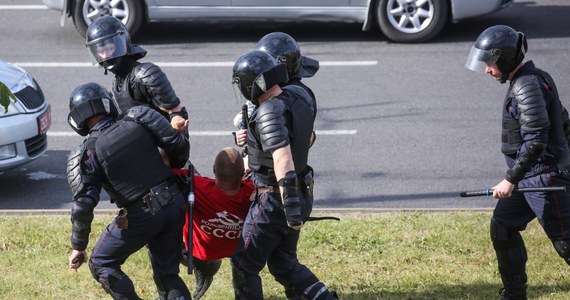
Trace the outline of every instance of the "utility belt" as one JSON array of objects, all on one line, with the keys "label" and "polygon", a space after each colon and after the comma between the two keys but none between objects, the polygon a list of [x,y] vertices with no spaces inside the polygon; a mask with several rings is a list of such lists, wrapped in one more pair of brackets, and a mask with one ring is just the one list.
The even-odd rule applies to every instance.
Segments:
[{"label": "utility belt", "polygon": [[132,211],[136,209],[147,209],[154,215],[158,213],[161,209],[171,203],[174,198],[174,194],[180,193],[176,180],[172,178],[173,179],[168,179],[157,185],[151,188],[149,192],[140,199],[123,207],[124,211]]},{"label": "utility belt", "polygon": [[[299,174],[298,179],[298,190],[303,194],[304,198],[308,199],[313,197],[314,177],[314,173],[312,167],[308,166]],[[278,185],[270,185],[268,186],[261,186],[257,187],[257,194],[264,193],[280,193],[280,189]]]},{"label": "utility belt", "polygon": [[539,162],[532,167],[530,171],[529,171],[525,174],[525,178],[536,176],[541,174],[555,172],[559,173],[563,175],[568,175],[570,171],[570,166],[567,166],[561,169],[555,164],[553,163]]}]

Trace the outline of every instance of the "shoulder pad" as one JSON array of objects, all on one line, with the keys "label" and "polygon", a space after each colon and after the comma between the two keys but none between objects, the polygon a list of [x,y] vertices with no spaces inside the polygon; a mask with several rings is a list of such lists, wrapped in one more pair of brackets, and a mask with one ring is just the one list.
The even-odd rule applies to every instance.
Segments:
[{"label": "shoulder pad", "polygon": [[546,107],[546,101],[545,96],[541,87],[542,83],[541,79],[534,75],[525,75],[514,81],[511,89],[514,99],[516,99],[518,103],[518,109],[520,113],[519,117],[522,129],[528,132],[534,132],[548,128],[549,124],[549,119]]},{"label": "shoulder pad", "polygon": [[542,86],[540,78],[534,75],[526,75],[518,78],[513,82],[511,91],[512,89],[513,96],[520,102],[518,103],[527,101],[530,96],[538,95],[542,97],[542,91],[541,86]]},{"label": "shoulder pad", "polygon": [[[95,175],[90,174],[89,166],[90,162],[88,157],[89,155],[87,152],[89,151],[85,145],[89,143],[89,138],[86,142],[78,146],[68,154],[66,171],[69,185],[71,191],[74,196],[78,195],[80,193],[84,192],[85,188],[85,184],[94,180],[93,177]],[[85,166],[83,165],[85,160]]]},{"label": "shoulder pad", "polygon": [[67,173],[68,183],[72,193],[75,195],[81,189],[83,184],[81,178],[81,158],[83,154],[84,150],[84,144],[81,144],[71,151],[69,155],[68,154],[66,173]]},{"label": "shoulder pad", "polygon": [[180,104],[180,100],[176,95],[166,75],[159,66],[149,62],[145,62],[136,65],[133,71],[135,82],[143,86],[136,89],[134,89],[135,97],[144,97],[148,99],[148,102],[152,102],[156,106],[166,109],[170,109],[174,108]]},{"label": "shoulder pad", "polygon": [[268,151],[286,146],[289,144],[288,131],[286,124],[285,114],[286,108],[284,103],[279,98],[274,98],[259,106],[257,110],[256,126],[260,136],[260,141],[264,151]]}]

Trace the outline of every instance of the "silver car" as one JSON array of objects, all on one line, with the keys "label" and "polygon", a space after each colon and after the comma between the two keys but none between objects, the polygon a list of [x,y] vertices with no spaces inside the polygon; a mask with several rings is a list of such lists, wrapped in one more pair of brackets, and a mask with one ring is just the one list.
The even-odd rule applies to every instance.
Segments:
[{"label": "silver car", "polygon": [[15,65],[10,64],[0,60],[0,81],[9,88],[12,93],[16,96],[17,100],[9,103],[7,110],[2,106],[0,106],[0,172],[5,171],[20,166],[40,157],[47,149],[47,131],[51,124],[51,114],[50,105],[48,104],[40,87],[34,78],[25,70]]},{"label": "silver car", "polygon": [[436,37],[449,21],[457,22],[469,18],[494,12],[511,5],[514,0],[112,0],[42,0],[48,8],[62,11],[62,27],[66,17],[71,17],[78,32],[84,36],[88,25],[96,18],[106,15],[111,15],[121,20],[127,27],[131,35],[135,35],[143,23],[173,21],[220,21],[235,20],[283,22],[296,21],[328,21],[361,23],[363,31],[379,28],[388,39],[395,42],[408,43],[426,42]]}]

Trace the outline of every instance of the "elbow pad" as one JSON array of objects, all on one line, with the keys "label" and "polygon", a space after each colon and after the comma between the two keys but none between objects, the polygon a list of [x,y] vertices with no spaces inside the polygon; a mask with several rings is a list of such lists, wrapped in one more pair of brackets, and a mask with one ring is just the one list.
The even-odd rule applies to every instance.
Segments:
[{"label": "elbow pad", "polygon": [[524,178],[525,174],[529,171],[545,149],[547,144],[541,142],[535,141],[530,141],[525,143],[526,151],[521,154],[516,160],[513,166],[508,170],[505,179],[511,183],[516,184]]},{"label": "elbow pad", "polygon": [[282,196],[285,215],[287,222],[290,227],[295,226],[299,226],[303,224],[301,217],[301,209],[300,202],[297,189],[298,185],[298,180],[295,171],[290,171],[285,174],[285,176],[279,180],[278,185],[283,188],[283,194]]}]

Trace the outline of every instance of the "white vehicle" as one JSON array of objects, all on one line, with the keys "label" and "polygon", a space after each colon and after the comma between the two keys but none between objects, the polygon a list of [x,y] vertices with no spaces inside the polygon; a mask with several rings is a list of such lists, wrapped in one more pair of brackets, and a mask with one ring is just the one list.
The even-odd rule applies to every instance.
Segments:
[{"label": "white vehicle", "polygon": [[26,71],[19,67],[0,60],[0,82],[7,86],[17,98],[16,102],[12,99],[6,110],[0,105],[0,172],[8,170],[22,165],[28,163],[44,154],[47,149],[47,131],[51,124],[51,113],[49,104],[48,104],[40,87],[33,77]]},{"label": "white vehicle", "polygon": [[121,20],[128,28],[131,35],[135,35],[143,23],[175,21],[234,21],[238,20],[272,22],[311,21],[361,23],[363,31],[378,27],[387,38],[394,42],[409,43],[425,42],[435,38],[449,21],[456,22],[469,18],[491,13],[511,5],[514,0],[288,0],[284,1],[270,0],[112,0],[43,0],[44,4],[50,8],[62,12],[62,27],[66,17],[71,17],[78,32],[84,36],[88,25],[97,18],[106,15],[111,15]]}]

